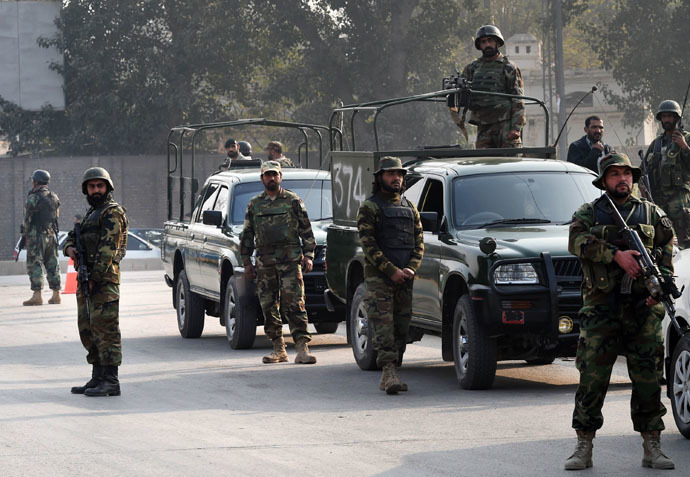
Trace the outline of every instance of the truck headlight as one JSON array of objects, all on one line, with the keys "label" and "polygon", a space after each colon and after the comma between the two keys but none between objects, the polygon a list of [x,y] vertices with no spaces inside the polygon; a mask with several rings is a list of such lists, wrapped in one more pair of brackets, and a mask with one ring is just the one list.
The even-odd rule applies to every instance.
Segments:
[{"label": "truck headlight", "polygon": [[494,280],[497,285],[511,285],[534,284],[538,284],[539,282],[537,273],[534,267],[531,263],[519,263],[515,264],[509,264],[501,265],[494,270]]}]

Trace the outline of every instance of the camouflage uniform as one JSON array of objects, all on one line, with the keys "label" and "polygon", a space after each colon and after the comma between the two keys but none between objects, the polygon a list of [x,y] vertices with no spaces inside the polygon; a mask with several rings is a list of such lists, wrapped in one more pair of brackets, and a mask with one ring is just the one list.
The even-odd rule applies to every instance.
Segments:
[{"label": "camouflage uniform", "polygon": [[[667,412],[660,399],[664,349],[661,324],[664,314],[663,305],[646,306],[644,302],[648,294],[641,277],[633,281],[631,294],[622,294],[620,285],[625,273],[614,261],[613,256],[619,250],[627,250],[627,245],[618,234],[618,229],[610,215],[610,206],[604,196],[592,202],[585,204],[574,214],[570,228],[569,251],[580,258],[584,276],[582,287],[584,304],[580,311],[580,337],[577,351],[576,364],[580,374],[580,381],[576,394],[572,425],[576,430],[595,431],[603,425],[602,408],[614,362],[621,351],[626,356],[629,374],[632,382],[631,413],[634,429],[641,432],[664,430],[662,416]],[[648,201],[631,196],[618,208],[622,216],[632,228],[636,229],[649,253],[654,257],[653,250],[658,250],[657,263],[663,274],[673,273],[672,256],[673,232],[670,221],[659,207]]]},{"label": "camouflage uniform", "polygon": [[56,235],[58,231],[57,221],[60,203],[58,196],[50,190],[47,185],[42,185],[29,192],[25,206],[25,215],[22,229],[26,238],[25,246],[27,253],[27,270],[31,284],[31,289],[40,291],[43,286],[43,265],[45,269],[49,286],[51,290],[60,290],[61,287]]},{"label": "camouflage uniform", "polygon": [[316,243],[304,203],[295,193],[282,188],[276,198],[272,200],[265,191],[251,199],[248,205],[240,240],[240,253],[244,265],[251,263],[251,256],[256,246],[257,291],[265,319],[264,332],[272,340],[282,339],[282,327],[281,310],[286,317],[295,343],[304,338],[307,342],[312,338],[307,329],[308,321],[305,306],[304,286],[301,263],[304,255],[313,260]]},{"label": "camouflage uniform", "polygon": [[[122,360],[121,337],[119,326],[119,308],[120,262],[126,253],[128,220],[125,209],[112,199],[112,193],[108,193],[103,205],[97,208],[91,207],[80,222],[82,241],[85,247],[89,280],[94,283],[89,296],[90,322],[86,316],[86,308],[85,299],[79,282],[77,292],[78,316],[78,325],[81,342],[87,351],[87,363],[103,366],[120,366]],[[70,231],[63,247],[63,254],[70,247],[76,247],[74,231]]]},{"label": "camouflage uniform", "polygon": [[284,156],[282,156],[275,160],[280,164],[281,168],[292,168],[296,167],[292,160]]},{"label": "camouflage uniform", "polygon": [[[510,130],[521,131],[525,123],[525,108],[523,100],[480,94],[472,94],[469,108],[471,112],[469,123],[477,126],[477,138],[475,146],[477,149],[486,148],[521,147],[521,138],[511,139],[506,138]],[[473,90],[517,95],[524,96],[524,84],[519,68],[506,57],[499,52],[495,59],[490,60],[480,57],[465,67],[462,76],[471,81]],[[459,124],[458,115],[452,115],[454,121]]]},{"label": "camouflage uniform", "polygon": [[[663,134],[654,140],[647,150],[646,158],[654,202],[664,210],[672,221],[681,247],[685,248],[690,247],[690,151],[683,150],[671,140],[670,134]],[[690,144],[690,133],[684,132],[686,142]]]},{"label": "camouflage uniform", "polygon": [[[357,221],[358,231],[365,257],[364,271],[366,288],[367,317],[374,334],[373,344],[377,352],[377,364],[380,368],[389,363],[401,362],[407,341],[411,314],[413,279],[401,284],[396,284],[390,279],[396,271],[403,268],[409,268],[416,272],[421,264],[424,249],[422,228],[419,213],[413,204],[396,193],[380,191],[373,196],[364,201],[358,210]],[[408,235],[405,230],[396,230],[396,236],[406,243],[393,244],[386,236],[386,243],[381,243],[382,233],[380,225],[382,221],[382,206],[387,203],[409,209],[413,224],[413,233]],[[409,252],[409,262],[395,264],[384,254],[384,250],[399,247]]]}]

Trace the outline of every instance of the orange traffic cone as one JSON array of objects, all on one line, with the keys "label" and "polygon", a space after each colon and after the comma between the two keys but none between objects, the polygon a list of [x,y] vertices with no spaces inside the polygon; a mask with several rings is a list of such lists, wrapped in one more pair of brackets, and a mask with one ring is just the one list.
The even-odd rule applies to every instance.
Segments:
[{"label": "orange traffic cone", "polygon": [[68,266],[65,281],[65,287],[62,293],[65,294],[76,294],[77,284],[77,273],[74,267],[74,263],[72,259],[73,258],[69,258]]}]

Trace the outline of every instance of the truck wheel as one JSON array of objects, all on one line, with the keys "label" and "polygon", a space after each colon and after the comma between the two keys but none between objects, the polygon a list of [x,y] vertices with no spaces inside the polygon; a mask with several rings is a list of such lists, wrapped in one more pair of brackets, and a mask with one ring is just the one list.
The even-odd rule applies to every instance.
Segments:
[{"label": "truck wheel", "polygon": [[377,370],[376,360],[377,353],[373,345],[373,331],[368,321],[365,301],[366,287],[362,282],[357,288],[353,296],[350,311],[350,316],[348,322],[350,327],[352,339],[352,346],[354,357],[359,367],[363,370]]},{"label": "truck wheel", "polygon": [[458,301],[454,311],[453,332],[453,343],[454,365],[458,382],[463,389],[477,390],[491,387],[495,377],[497,362],[497,349],[495,339],[490,338],[482,328],[475,315],[469,295],[465,294]]},{"label": "truck wheel", "polygon": [[677,426],[681,434],[690,440],[690,334],[685,334],[678,342],[673,353],[671,364],[671,378],[668,385],[671,386],[671,400],[673,415]]},{"label": "truck wheel", "polygon": [[226,288],[225,300],[223,304],[223,315],[227,338],[232,349],[247,349],[252,348],[256,337],[257,319],[257,310],[255,304],[241,306],[235,277],[233,275],[228,281]]},{"label": "truck wheel", "polygon": [[185,272],[183,269],[179,274],[175,290],[176,306],[178,329],[183,338],[197,338],[201,336],[204,326],[205,315],[203,299],[197,294],[190,291],[190,286]]},{"label": "truck wheel", "polygon": [[317,332],[321,334],[330,334],[336,332],[339,324],[338,322],[322,322],[320,323],[314,323],[314,326]]}]

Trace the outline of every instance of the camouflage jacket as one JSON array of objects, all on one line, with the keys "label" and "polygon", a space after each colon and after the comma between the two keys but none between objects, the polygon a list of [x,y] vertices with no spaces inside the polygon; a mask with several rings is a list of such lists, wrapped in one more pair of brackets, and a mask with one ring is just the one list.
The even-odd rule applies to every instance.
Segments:
[{"label": "camouflage jacket", "polygon": [[303,256],[313,259],[316,242],[304,203],[297,194],[282,187],[276,198],[272,200],[265,191],[252,198],[248,204],[244,222],[243,230],[240,236],[240,253],[243,264],[247,265],[255,249],[258,266],[269,266],[278,263],[301,261]]},{"label": "camouflage jacket", "polygon": [[[670,135],[662,134],[651,143],[646,153],[646,158],[650,182],[652,187],[652,197],[657,201],[664,201],[673,196],[676,189],[683,188],[690,190],[690,151],[683,150],[671,140]],[[686,132],[684,134],[687,143],[690,144],[690,133]]]},{"label": "camouflage jacket", "polygon": [[281,168],[292,167],[296,167],[292,160],[284,156],[279,157],[277,160],[281,166]]},{"label": "camouflage jacket", "polygon": [[[494,60],[488,61],[481,57],[466,66],[461,75],[472,82],[472,89],[480,91],[489,91],[524,96],[524,83],[519,68],[500,53]],[[485,125],[510,120],[510,130],[521,131],[526,120],[524,100],[503,98],[487,95],[473,95],[472,101],[476,106],[469,106],[472,111],[469,122],[476,125]],[[489,73],[490,78],[478,72],[491,69],[500,69],[500,74],[496,75]],[[482,81],[478,80],[481,75]]]},{"label": "camouflage jacket", "polygon": [[[380,217],[380,211],[378,205],[368,198],[363,202],[358,211],[357,218],[357,225],[360,239],[365,257],[365,276],[369,277],[378,276],[382,273],[391,278],[398,269],[384,254],[377,241],[376,232]],[[419,214],[414,205],[410,204],[414,215],[414,240],[415,244],[407,267],[416,272],[421,264],[424,251],[423,231]],[[400,194],[394,193],[378,192],[378,198],[396,203],[400,201]]]},{"label": "camouflage jacket", "polygon": [[[120,283],[120,270],[119,263],[125,255],[127,247],[127,239],[128,221],[125,208],[111,200],[98,209],[90,208],[80,222],[82,230],[82,241],[86,249],[89,278],[96,282]],[[68,233],[62,252],[66,255],[67,248],[76,246],[74,230]],[[89,230],[92,226],[95,233],[92,241],[88,238]]]},{"label": "camouflage jacket", "polygon": [[[594,201],[584,204],[574,213],[569,232],[569,251],[580,259],[583,270],[583,282],[582,287],[585,305],[591,304],[612,291],[620,284],[625,273],[614,260],[616,251],[628,249],[627,245],[618,239],[617,227],[597,224],[595,218],[595,206],[605,211],[610,209],[604,195]],[[629,222],[630,227],[637,230],[643,243],[663,274],[673,275],[673,265],[672,261],[674,233],[671,222],[660,207],[645,200],[631,196],[624,204],[617,207],[623,218]],[[633,284],[633,293],[644,293],[646,289],[640,277]],[[645,211],[640,217],[646,218],[646,224],[643,220],[637,224],[628,218],[641,209]],[[605,230],[609,227],[610,234]]]},{"label": "camouflage jacket", "polygon": [[48,231],[54,233],[58,233],[57,221],[60,203],[58,196],[50,190],[46,185],[42,185],[35,190],[30,191],[27,197],[23,225],[22,229],[24,234],[33,238]]}]

